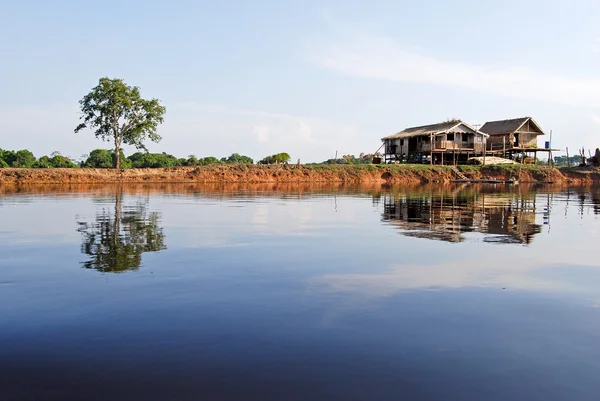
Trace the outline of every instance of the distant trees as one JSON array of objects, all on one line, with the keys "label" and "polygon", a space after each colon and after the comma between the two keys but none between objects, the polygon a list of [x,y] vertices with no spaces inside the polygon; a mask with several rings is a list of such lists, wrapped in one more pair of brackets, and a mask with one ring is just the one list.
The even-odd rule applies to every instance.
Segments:
[{"label": "distant trees", "polygon": [[146,150],[144,143],[147,138],[154,142],[159,142],[161,138],[157,132],[157,126],[163,122],[163,116],[166,110],[157,99],[146,100],[142,98],[138,87],[132,87],[127,85],[120,79],[101,78],[97,86],[80,100],[80,107],[83,115],[79,118],[84,121],[75,128],[75,133],[87,128],[95,129],[95,137],[114,142],[115,149],[114,168],[120,168],[122,143],[134,146],[138,149]]},{"label": "distant trees", "polygon": [[570,165],[574,167],[580,165],[582,161],[581,157],[580,155],[576,155],[574,156],[570,156],[567,160],[567,156],[557,156],[553,158],[554,164],[557,166],[568,166],[570,161]]},{"label": "distant trees", "polygon": [[222,163],[235,164],[233,163],[240,164],[252,164],[254,163],[253,159],[247,156],[241,155],[237,153],[233,153],[233,154],[226,158],[225,157],[220,160]]},{"label": "distant trees", "polygon": [[20,150],[15,153],[15,157],[12,166],[15,167],[28,168],[32,168],[35,164],[37,160],[31,151],[27,150]]},{"label": "distant trees", "polygon": [[[50,157],[46,156],[42,156],[38,161],[38,165],[34,166],[35,167],[63,168],[77,168],[78,166],[74,161],[67,157],[62,155],[58,152],[53,152]],[[44,164],[42,167],[42,159]]]},{"label": "distant trees", "polygon": [[43,156],[38,159],[36,159],[32,152],[27,149],[15,151],[0,149],[0,168],[6,168],[10,167],[17,168],[74,168],[79,167],[70,158],[61,155],[57,152],[53,152],[50,156]]},{"label": "distant trees", "polygon": [[205,166],[204,165],[218,164],[221,162],[216,157],[208,156],[210,157],[205,157],[198,160],[199,165]]},{"label": "distant trees", "polygon": [[287,153],[280,153],[269,156],[268,156],[259,161],[258,164],[282,164],[287,163],[289,162],[291,158],[289,154]]},{"label": "distant trees", "polygon": [[136,168],[158,168],[173,167],[180,166],[180,160],[174,156],[166,153],[149,153],[137,152],[128,157],[131,162],[131,167]]},{"label": "distant trees", "polygon": [[371,164],[375,156],[380,156],[377,154],[368,154],[362,153],[357,157],[350,154],[342,156],[341,158],[335,159],[329,159],[323,162],[325,164]]},{"label": "distant trees", "polygon": [[82,167],[93,168],[109,168],[113,167],[115,163],[113,159],[114,152],[104,149],[93,149],[90,153],[86,160],[85,160]]},{"label": "distant trees", "polygon": [[[78,167],[89,168],[113,168],[116,164],[115,149],[103,149],[99,148],[91,151],[87,154],[80,156],[80,161],[76,161],[57,152],[36,159],[32,152],[28,150],[13,151],[0,149],[0,168],[16,167],[29,168],[74,168]],[[165,152],[160,153],[136,152],[128,156],[128,158],[121,148],[118,156],[120,168],[164,168],[186,166],[205,166],[217,164],[254,164],[254,160],[250,156],[234,153],[227,157],[218,158],[213,156],[199,158],[192,154],[185,158],[179,158]],[[288,163],[291,159],[289,153],[278,153],[264,158],[258,164],[281,164]]]}]

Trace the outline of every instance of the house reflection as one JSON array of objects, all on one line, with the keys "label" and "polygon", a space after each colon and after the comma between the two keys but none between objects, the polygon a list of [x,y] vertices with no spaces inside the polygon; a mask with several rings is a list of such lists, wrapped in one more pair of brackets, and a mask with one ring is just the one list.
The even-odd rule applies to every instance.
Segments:
[{"label": "house reflection", "polygon": [[164,232],[159,224],[160,215],[156,212],[150,212],[146,201],[123,205],[123,193],[119,189],[114,196],[114,208],[103,208],[97,212],[94,222],[78,221],[78,230],[82,235],[81,252],[89,257],[82,263],[83,267],[104,272],[122,272],[130,270],[136,270],[141,266],[143,253],[158,251],[166,249]]},{"label": "house reflection", "polygon": [[483,242],[510,244],[530,244],[536,234],[541,232],[542,225],[536,223],[536,193],[520,192],[499,192],[495,189],[486,193],[485,187],[475,190],[471,187],[461,187],[451,191],[423,193],[414,196],[410,194],[383,194],[383,211],[382,220],[399,228],[402,234],[407,236],[432,239],[458,243],[465,240],[465,233],[484,233]]}]

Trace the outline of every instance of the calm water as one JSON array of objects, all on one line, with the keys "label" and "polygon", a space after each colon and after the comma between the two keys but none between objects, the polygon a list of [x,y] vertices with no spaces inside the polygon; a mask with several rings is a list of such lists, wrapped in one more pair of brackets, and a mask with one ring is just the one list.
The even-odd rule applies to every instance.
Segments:
[{"label": "calm water", "polygon": [[181,184],[156,186],[46,187],[0,188],[0,400],[600,400],[600,189],[486,186],[395,188],[321,188],[276,186],[207,187]]}]

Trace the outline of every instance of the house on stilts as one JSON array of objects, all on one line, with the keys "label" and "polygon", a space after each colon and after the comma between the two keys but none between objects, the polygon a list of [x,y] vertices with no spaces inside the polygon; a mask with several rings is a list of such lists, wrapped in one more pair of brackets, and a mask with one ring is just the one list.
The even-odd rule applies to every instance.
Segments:
[{"label": "house on stilts", "polygon": [[465,162],[471,157],[484,155],[488,135],[459,120],[451,120],[441,123],[417,127],[408,128],[398,133],[382,138],[384,149],[384,162],[388,163],[403,162],[417,163],[444,164],[452,165]]},{"label": "house on stilts", "polygon": [[529,117],[523,117],[514,119],[486,122],[479,130],[488,135],[487,146],[487,154],[490,155],[506,157],[512,159],[516,159],[522,162],[533,161],[537,160],[537,152],[547,152],[550,157],[551,154],[550,143],[546,142],[544,148],[538,147],[538,137],[546,134],[544,132],[533,118]]}]

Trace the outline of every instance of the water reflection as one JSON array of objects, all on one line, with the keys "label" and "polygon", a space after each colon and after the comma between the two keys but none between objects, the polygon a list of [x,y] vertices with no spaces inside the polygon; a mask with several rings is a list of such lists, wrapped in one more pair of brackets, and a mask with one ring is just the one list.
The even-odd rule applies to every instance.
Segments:
[{"label": "water reflection", "polygon": [[536,214],[541,206],[544,221],[548,220],[550,208],[550,197],[542,206],[534,191],[500,191],[496,188],[486,191],[485,187],[462,186],[449,191],[396,194],[392,193],[384,194],[382,220],[401,229],[403,235],[414,237],[440,240],[457,243],[465,240],[465,233],[476,232],[485,234],[484,242],[497,243],[530,244],[536,234],[541,232],[542,225],[536,223]]},{"label": "water reflection", "polygon": [[120,189],[116,191],[114,199],[114,209],[104,208],[97,212],[94,222],[78,221],[78,230],[82,235],[81,252],[89,256],[88,260],[82,262],[83,267],[104,272],[123,272],[129,270],[137,270],[141,265],[143,253],[159,251],[166,249],[165,236],[159,224],[160,213],[148,211],[147,202],[140,202],[130,205],[123,206],[123,193]]}]

